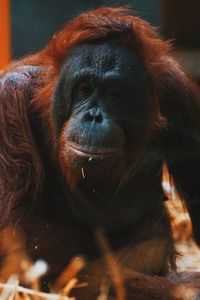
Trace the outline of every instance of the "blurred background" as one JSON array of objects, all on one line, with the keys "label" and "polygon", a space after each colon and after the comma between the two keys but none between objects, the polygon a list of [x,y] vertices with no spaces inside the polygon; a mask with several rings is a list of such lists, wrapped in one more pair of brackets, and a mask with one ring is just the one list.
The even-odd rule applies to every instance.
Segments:
[{"label": "blurred background", "polygon": [[86,10],[104,5],[116,6],[128,4],[135,12],[135,13],[148,21],[153,25],[157,27],[161,35],[165,38],[173,39],[175,49],[174,54],[187,70],[198,80],[200,80],[200,0],[128,0],[124,1],[116,0],[58,0],[0,0],[0,68],[6,65],[10,59],[16,59],[26,54],[37,51],[43,47],[57,30],[65,23],[81,12]]}]

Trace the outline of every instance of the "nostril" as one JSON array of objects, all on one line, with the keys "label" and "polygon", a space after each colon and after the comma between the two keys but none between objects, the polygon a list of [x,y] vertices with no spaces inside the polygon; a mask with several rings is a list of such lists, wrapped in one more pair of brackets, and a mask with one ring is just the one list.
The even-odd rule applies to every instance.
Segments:
[{"label": "nostril", "polygon": [[84,117],[86,121],[100,123],[104,120],[103,119],[102,113],[98,110],[96,109],[92,109],[90,110],[86,113]]},{"label": "nostril", "polygon": [[103,121],[103,117],[101,113],[99,113],[99,114],[95,116],[95,122],[100,123]]},{"label": "nostril", "polygon": [[94,120],[93,114],[92,116],[89,112],[86,114],[85,115],[85,120],[91,122]]}]

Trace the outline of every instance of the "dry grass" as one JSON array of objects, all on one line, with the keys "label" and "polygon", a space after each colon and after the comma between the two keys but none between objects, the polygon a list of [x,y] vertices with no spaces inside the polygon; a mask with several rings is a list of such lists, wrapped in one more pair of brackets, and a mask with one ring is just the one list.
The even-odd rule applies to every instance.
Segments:
[{"label": "dry grass", "polygon": [[166,168],[164,166],[163,179],[163,186],[165,193],[169,200],[166,202],[166,206],[170,215],[173,232],[173,238],[174,238],[177,251],[180,255],[177,258],[177,267],[179,272],[186,271],[191,271],[200,272],[200,248],[196,244],[193,238],[192,233],[192,226],[190,218],[186,208],[184,200],[180,198],[174,188],[173,183],[170,184],[169,176]]},{"label": "dry grass", "polygon": [[[81,288],[85,285],[79,285],[78,280],[76,277],[77,273],[83,268],[84,264],[84,260],[80,257],[72,260],[71,262],[60,276],[55,283],[50,289],[50,293],[45,293],[40,291],[40,279],[46,272],[48,268],[44,261],[38,261],[34,264],[30,264],[30,261],[26,261],[22,258],[19,273],[20,274],[15,274],[9,277],[5,283],[0,283],[0,300],[27,300],[32,299],[37,300],[42,299],[57,300],[74,300],[69,295],[72,289],[77,288]],[[19,284],[20,282],[27,287],[21,286]],[[56,293],[52,291],[57,291]],[[7,265],[6,267],[8,272]],[[2,275],[1,277],[3,282]]]},{"label": "dry grass", "polygon": [[[74,300],[69,295],[73,289],[82,288],[87,287],[87,282],[83,283],[79,283],[77,275],[85,265],[85,260],[81,257],[74,258],[55,282],[50,288],[50,293],[45,293],[40,291],[40,279],[47,271],[48,267],[44,261],[38,261],[33,264],[27,256],[25,251],[22,251],[23,245],[20,235],[11,228],[7,228],[1,235],[0,247],[3,252],[7,254],[0,272],[0,300],[37,300],[41,299],[54,300]],[[181,255],[177,258],[178,271],[200,271],[199,265],[200,257],[200,251],[194,242],[192,236],[192,228],[190,220],[186,210],[184,206],[184,202],[180,200],[169,180],[167,171],[164,167],[163,187],[169,200],[165,203],[170,215],[173,230],[173,234],[177,250]],[[125,291],[123,285],[123,279],[121,275],[120,269],[104,235],[102,232],[97,232],[96,237],[100,248],[105,258],[105,264],[110,272],[110,278],[115,288],[117,299],[121,300],[125,299]],[[100,289],[100,293],[97,300],[107,300],[110,288],[108,281],[103,277]],[[9,255],[9,253],[15,253],[15,255]],[[8,274],[14,274],[11,276]]]},{"label": "dry grass", "polygon": [[[73,289],[80,289],[85,287],[89,284],[86,282],[79,282],[77,276],[80,271],[84,268],[85,264],[83,257],[75,257],[69,264],[56,280],[49,288],[50,289],[49,293],[40,292],[40,279],[48,270],[47,264],[41,260],[32,263],[24,251],[23,240],[18,232],[13,232],[13,228],[8,228],[1,233],[1,251],[6,255],[2,264],[0,274],[0,300],[37,300],[41,299],[54,300],[73,300],[75,299],[69,296]],[[117,262],[114,257],[103,232],[96,232],[96,237],[100,248],[105,258],[104,262],[108,270],[110,270],[109,275],[110,281],[113,282],[118,300],[125,300],[125,292],[120,269]],[[106,300],[110,289],[110,283],[104,278],[102,278],[102,283],[98,300]]]}]

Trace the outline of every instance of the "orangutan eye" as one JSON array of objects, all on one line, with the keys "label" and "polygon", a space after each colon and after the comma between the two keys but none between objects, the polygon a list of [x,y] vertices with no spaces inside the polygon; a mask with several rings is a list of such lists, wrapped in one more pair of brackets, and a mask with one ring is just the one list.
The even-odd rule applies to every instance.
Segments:
[{"label": "orangutan eye", "polygon": [[116,88],[109,88],[106,92],[106,98],[110,100],[115,101],[117,100],[117,102],[120,98],[120,93],[118,89]]},{"label": "orangutan eye", "polygon": [[88,97],[89,96],[92,94],[93,89],[90,83],[91,82],[82,82],[79,86],[79,94],[82,96]]}]

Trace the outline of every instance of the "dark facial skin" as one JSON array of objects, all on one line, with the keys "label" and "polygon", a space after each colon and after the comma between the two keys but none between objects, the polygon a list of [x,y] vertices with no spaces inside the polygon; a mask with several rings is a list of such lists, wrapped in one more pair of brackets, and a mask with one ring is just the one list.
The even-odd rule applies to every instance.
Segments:
[{"label": "dark facial skin", "polygon": [[[132,138],[136,146],[139,137],[134,135],[134,128],[127,128],[126,124],[132,123],[136,127],[145,123],[148,117],[148,109],[147,92],[144,68],[141,60],[136,53],[125,48],[109,43],[105,43],[84,44],[72,49],[68,55],[57,87],[55,99],[53,105],[53,116],[58,134],[62,128],[65,121],[69,120],[66,131],[66,141],[71,150],[76,152],[78,156],[85,156],[86,158],[99,156],[103,157],[112,155],[121,154],[125,151]],[[130,134],[133,137],[129,138]]]},{"label": "dark facial skin", "polygon": [[[76,211],[76,215],[81,214],[77,218],[82,220],[85,225],[93,215],[91,223],[99,217],[112,223],[110,217],[100,212],[105,209],[104,202],[112,202],[115,197],[116,216],[121,208],[121,201],[127,201],[133,192],[121,190],[122,199],[116,205],[116,197],[123,178],[128,176],[128,171],[137,159],[139,145],[143,142],[145,130],[148,126],[149,114],[148,94],[145,70],[141,59],[134,51],[110,42],[94,42],[94,43],[79,45],[73,48],[67,55],[55,93],[52,106],[52,112],[58,143],[59,153],[62,152],[62,162],[70,181],[73,175],[77,184],[75,189],[77,204],[74,199],[71,204],[76,207],[71,209]],[[130,212],[130,202],[127,206],[128,220],[132,218]],[[113,224],[116,223],[114,209],[110,206],[108,210],[112,209]],[[95,212],[91,211],[91,201],[95,204]],[[123,218],[126,224],[126,212],[123,212]],[[112,226],[117,228],[116,224]]]}]

